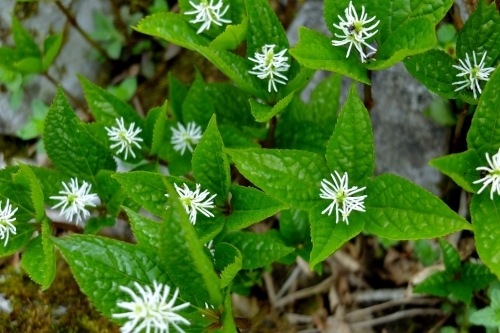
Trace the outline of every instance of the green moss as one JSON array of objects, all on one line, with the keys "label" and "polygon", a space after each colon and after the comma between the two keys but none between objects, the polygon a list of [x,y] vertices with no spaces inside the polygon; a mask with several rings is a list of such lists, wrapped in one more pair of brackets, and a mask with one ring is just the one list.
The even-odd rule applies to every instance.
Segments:
[{"label": "green moss", "polygon": [[11,303],[13,310],[11,314],[0,312],[0,332],[22,333],[31,332],[78,332],[119,333],[119,327],[104,317],[90,304],[86,296],[82,294],[67,265],[60,257],[58,261],[56,278],[48,290],[42,291],[40,286],[33,282],[24,271],[9,266],[0,272],[0,276],[4,277],[0,283],[0,290]]}]

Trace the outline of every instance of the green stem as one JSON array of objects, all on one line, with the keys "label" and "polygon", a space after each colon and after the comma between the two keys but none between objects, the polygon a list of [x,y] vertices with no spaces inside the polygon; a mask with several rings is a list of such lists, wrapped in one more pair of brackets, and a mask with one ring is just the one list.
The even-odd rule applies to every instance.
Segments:
[{"label": "green stem", "polygon": [[[369,113],[375,104],[375,103],[373,99],[372,92],[372,86],[368,84],[363,84],[364,92],[364,104]],[[368,69],[367,74],[370,81],[371,83],[372,77],[372,71]]]}]

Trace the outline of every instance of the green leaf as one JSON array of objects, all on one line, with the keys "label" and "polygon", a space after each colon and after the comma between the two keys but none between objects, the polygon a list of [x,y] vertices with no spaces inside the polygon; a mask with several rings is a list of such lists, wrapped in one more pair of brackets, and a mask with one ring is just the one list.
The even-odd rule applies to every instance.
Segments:
[{"label": "green leaf", "polygon": [[266,99],[268,98],[268,91],[261,88],[262,83],[256,76],[248,72],[252,68],[249,61],[234,54],[228,51],[201,46],[197,46],[196,50],[206,58],[230,79],[240,88],[244,91],[261,98]]},{"label": "green leaf", "polygon": [[232,293],[228,292],[224,300],[224,309],[221,317],[222,321],[222,326],[221,333],[230,333],[237,332],[238,328],[236,327],[233,315],[232,306],[232,301],[231,294]]},{"label": "green leaf", "polygon": [[233,150],[226,149],[242,175],[265,192],[270,195],[293,207],[305,210],[309,210],[321,200],[319,196],[321,180],[329,174],[324,159],[319,155],[305,151],[261,149]]},{"label": "green leaf", "polygon": [[183,119],[186,125],[189,122],[194,122],[204,129],[208,124],[212,116],[216,112],[209,95],[205,90],[205,83],[200,73],[197,70],[195,80],[189,90],[182,106],[183,113]]},{"label": "green leaf", "polygon": [[28,74],[37,73],[43,72],[42,61],[40,58],[30,57],[26,57],[14,63],[14,67],[17,71]]},{"label": "green leaf", "polygon": [[427,87],[428,89],[445,98],[452,99],[456,99],[458,94],[455,90],[457,86],[453,85],[457,78],[458,70],[452,66],[456,64],[448,54],[441,50],[437,50],[433,49],[421,54],[418,54],[404,60],[404,64],[409,73],[421,83]]},{"label": "green leaf", "polygon": [[331,172],[336,171],[342,174],[346,172],[349,177],[350,183],[359,186],[363,186],[368,182],[374,171],[374,149],[373,136],[369,114],[359,97],[356,91],[356,85],[352,84],[346,102],[339,115],[335,129],[327,145],[326,156],[327,163]]},{"label": "green leaf", "polygon": [[228,197],[229,189],[231,185],[231,177],[228,159],[224,150],[223,141],[217,128],[216,117],[212,116],[207,128],[195,149],[192,160],[193,174],[197,182],[212,193],[218,194],[216,200],[220,202],[225,202]]},{"label": "green leaf", "polygon": [[196,221],[195,229],[197,233],[200,243],[204,244],[215,238],[223,229],[225,220],[224,217],[219,215],[218,212],[214,212],[216,216],[214,217],[207,217],[202,214],[198,214]]},{"label": "green leaf", "polygon": [[465,303],[470,304],[473,295],[473,291],[480,290],[484,288],[488,285],[495,280],[495,276],[491,273],[487,267],[482,265],[474,264],[466,262],[463,266],[461,271],[460,278],[451,282],[449,288],[454,296]]},{"label": "green leaf", "polygon": [[78,77],[83,88],[86,99],[89,104],[89,107],[99,123],[110,126],[116,126],[116,120],[123,117],[126,123],[135,123],[137,126],[142,128],[142,120],[134,109],[130,105],[116,97],[114,95],[94,84],[83,76],[78,76]]},{"label": "green leaf", "polygon": [[454,274],[461,270],[461,262],[459,254],[457,250],[449,243],[443,240],[439,240],[439,244],[441,248],[443,255],[443,261],[445,266],[445,270],[449,273]]},{"label": "green leaf", "polygon": [[115,224],[115,218],[111,217],[101,216],[97,217],[93,217],[88,220],[85,224],[84,230],[84,234],[96,234],[102,229],[106,227],[113,227]]},{"label": "green leaf", "polygon": [[[35,230],[35,226],[25,223],[18,223],[14,222],[16,229],[16,234],[9,235],[9,239],[6,246],[3,239],[0,245],[0,258],[9,256],[23,249],[30,241],[32,235]],[[5,203],[2,201],[3,205]]]},{"label": "green leaf", "polygon": [[171,107],[177,121],[183,123],[182,112],[182,106],[185,99],[187,95],[188,91],[187,87],[183,83],[173,76],[170,71],[168,75],[169,89],[169,99]]},{"label": "green leaf", "polygon": [[218,48],[224,50],[235,50],[242,42],[246,40],[247,36],[248,28],[248,19],[245,18],[240,24],[236,25],[230,25],[226,26],[225,30],[210,43],[210,48]]},{"label": "green leaf", "polygon": [[458,35],[456,46],[457,58],[464,60],[467,53],[472,61],[472,53],[475,52],[480,57],[476,58],[479,62],[484,52],[487,52],[485,63],[485,67],[490,67],[497,62],[500,56],[500,19],[495,4],[492,3],[488,5],[486,1],[482,0],[477,2],[477,8],[469,17],[460,31]]},{"label": "green leaf", "polygon": [[311,236],[313,247],[310,256],[310,266],[311,268],[325,259],[330,255],[340,248],[348,241],[363,231],[365,223],[363,216],[364,212],[354,212],[349,215],[349,225],[341,220],[337,224],[335,216],[329,216],[321,212],[332,202],[323,202],[313,208],[310,213],[311,227]]},{"label": "green leaf", "polygon": [[362,214],[365,224],[366,231],[385,238],[402,240],[432,238],[443,236],[459,230],[471,230],[470,224],[452,210],[436,196],[414,184],[396,175],[384,174],[373,179],[368,185],[366,192],[367,197],[365,201],[366,212]]},{"label": "green leaf", "polygon": [[307,243],[311,243],[310,228],[310,224],[309,213],[305,211],[294,209],[293,208],[288,210],[283,211],[280,218],[279,225],[280,232],[284,239],[286,244],[295,246],[300,247]]},{"label": "green leaf", "polygon": [[225,235],[223,241],[233,245],[241,252],[243,258],[242,265],[242,269],[254,269],[265,266],[279,259],[292,252],[294,249],[290,247],[286,247],[284,244],[268,233],[264,234],[258,234],[250,232],[232,232]]},{"label": "green leaf", "polygon": [[184,208],[179,200],[176,192],[170,184],[164,182],[164,186],[167,186],[169,197],[169,208],[165,213],[165,218],[160,231],[160,239],[159,250],[161,262],[164,266],[172,279],[184,295],[189,295],[190,299],[195,300],[195,304],[200,305],[206,302],[215,306],[221,305],[222,297],[220,291],[220,281],[214,271],[212,263],[204,252],[203,247],[198,239],[194,227],[190,222]]},{"label": "green leaf", "polygon": [[117,306],[118,301],[131,301],[129,296],[119,289],[120,285],[135,290],[134,282],[144,285],[152,286],[154,281],[173,287],[172,281],[159,263],[158,258],[150,253],[145,249],[138,246],[106,238],[88,235],[74,235],[69,237],[59,238],[54,238],[55,243],[67,261],[80,288],[89,298],[95,307],[106,316],[111,318],[113,313],[123,313],[123,309]]},{"label": "green leaf", "polygon": [[198,45],[208,46],[211,40],[203,35],[196,34],[196,32],[186,20],[184,15],[165,12],[147,16],[141,20],[134,29],[142,33],[153,36],[162,38],[172,43],[191,50],[195,50]]},{"label": "green leaf", "polygon": [[310,100],[307,108],[310,119],[325,128],[326,131],[330,133],[333,132],[337,119],[337,115],[339,107],[339,102],[341,87],[341,80],[342,76],[334,73],[334,74],[328,77],[319,83],[311,94]]},{"label": "green leaf", "polygon": [[[106,206],[107,212],[113,217],[117,217],[120,212],[122,203],[127,197],[127,195],[120,185],[120,183],[112,176],[116,174],[114,171],[102,170],[97,174],[97,185],[96,190],[103,204],[107,205]],[[114,225],[114,221],[112,224]]]},{"label": "green leaf", "polygon": [[121,184],[122,187],[134,201],[152,213],[162,217],[167,206],[167,199],[165,195],[167,192],[163,182],[165,177],[157,173],[138,171],[133,172],[123,173],[118,173],[112,176]]},{"label": "green leaf", "polygon": [[214,83],[205,85],[205,92],[210,99],[217,115],[218,124],[220,125],[224,124],[231,125],[238,127],[245,126],[255,126],[255,120],[251,113],[249,102],[248,104],[249,94],[230,83]]},{"label": "green leaf", "polygon": [[242,257],[241,253],[237,248],[230,244],[222,242],[218,244],[215,248],[215,268],[221,272],[220,276],[221,282],[221,288],[228,286],[232,281],[236,275],[242,268]]},{"label": "green leaf", "polygon": [[49,202],[54,199],[50,199],[50,196],[57,195],[62,188],[62,182],[66,182],[70,180],[57,170],[40,167],[30,166],[29,167],[35,175],[42,189],[44,197],[44,202]]},{"label": "green leaf", "polygon": [[16,176],[16,178],[24,178],[24,180],[28,182],[31,194],[31,198],[35,212],[36,216],[35,217],[36,222],[40,222],[44,218],[45,214],[44,197],[42,189],[40,184],[36,176],[33,172],[30,167],[18,161],[18,164],[20,168],[20,172]]},{"label": "green leaf", "polygon": [[485,87],[481,96],[477,107],[469,130],[467,136],[467,144],[470,149],[475,149],[478,153],[481,156],[487,152],[496,152],[500,147],[500,128],[496,125],[500,118],[500,114],[497,107],[500,103],[500,70],[496,69],[493,73]]},{"label": "green leaf", "polygon": [[499,309],[491,307],[487,307],[477,311],[472,314],[469,318],[470,323],[477,325],[496,328],[500,326],[500,316]]},{"label": "green leaf", "polygon": [[294,96],[295,92],[293,91],[285,97],[278,102],[277,104],[272,107],[267,105],[264,105],[252,99],[249,100],[251,107],[251,111],[257,122],[268,122],[271,118],[275,116],[280,112],[287,107],[292,100]]},{"label": "green leaf", "polygon": [[138,244],[144,247],[149,247],[157,250],[160,240],[160,235],[161,223],[150,219],[143,216],[126,207],[124,207],[130,222],[133,232]]},{"label": "green leaf", "polygon": [[226,224],[229,230],[243,229],[253,224],[264,220],[282,210],[288,208],[286,205],[279,201],[254,188],[234,185],[231,188],[232,199],[231,197],[231,214],[226,219]]},{"label": "green leaf", "polygon": [[471,149],[464,152],[440,157],[431,160],[429,164],[451,178],[455,182],[465,190],[472,193],[476,193],[480,186],[479,184],[473,184],[473,182],[481,178],[480,172],[475,169],[482,165],[482,157],[481,159],[476,151]]},{"label": "green leaf", "polygon": [[145,136],[145,142],[150,148],[150,155],[157,155],[163,142],[163,139],[165,130],[167,109],[167,102],[165,102],[163,106],[155,108],[149,111],[145,121],[146,125],[145,127],[146,129],[144,136]]},{"label": "green leaf", "polygon": [[18,19],[14,16],[12,16],[12,34],[16,47],[17,59],[31,58],[41,60],[42,56],[37,44],[33,38],[28,32],[21,24]]},{"label": "green leaf", "polygon": [[48,155],[54,165],[61,171],[71,176],[79,177],[90,182],[94,185],[96,184],[95,176],[101,169],[116,170],[116,164],[109,150],[90,136],[70,106],[60,87],[56,96],[50,108],[45,121],[45,129],[43,138],[43,142]]},{"label": "green leaf", "polygon": [[381,70],[389,67],[403,60],[409,56],[424,52],[433,47],[436,43],[435,30],[435,25],[428,17],[419,17],[408,20],[390,35],[379,48],[376,61],[372,61],[367,67],[371,69]]},{"label": "green leaf", "polygon": [[472,222],[474,229],[476,248],[480,258],[497,277],[500,277],[500,243],[495,241],[500,235],[500,199],[498,196],[494,196],[492,201],[490,198],[489,193],[484,192],[478,195],[474,195],[471,202],[470,207]]},{"label": "green leaf", "polygon": [[229,125],[220,125],[219,128],[220,134],[222,138],[225,147],[235,149],[258,148],[261,146],[252,140],[245,134],[241,131],[233,126]]},{"label": "green leaf", "polygon": [[19,171],[19,167],[8,167],[0,170],[0,200],[4,206],[8,199],[13,208],[13,209],[18,208],[15,217],[18,222],[27,222],[36,217],[35,209],[33,207],[33,202],[30,197],[30,190],[28,185],[15,182],[13,178],[14,174]]},{"label": "green leaf", "polygon": [[333,47],[330,38],[316,31],[301,26],[299,29],[299,43],[288,52],[301,64],[306,67],[317,70],[323,70],[332,71],[352,78],[363,83],[370,84],[365,67],[358,61],[354,51],[349,58],[346,58],[347,48],[339,47]]},{"label": "green leaf", "polygon": [[43,57],[42,64],[43,71],[47,71],[54,61],[58,54],[61,48],[63,40],[63,32],[50,36],[45,39],[44,44],[44,53]]}]

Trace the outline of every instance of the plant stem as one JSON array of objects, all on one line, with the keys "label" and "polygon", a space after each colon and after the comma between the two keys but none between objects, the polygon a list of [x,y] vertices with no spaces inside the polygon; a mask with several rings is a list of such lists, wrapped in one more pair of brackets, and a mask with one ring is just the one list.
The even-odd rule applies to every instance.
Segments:
[{"label": "plant stem", "polygon": [[270,148],[274,147],[275,135],[276,128],[277,124],[277,118],[275,115],[274,117],[270,119],[269,125],[269,129],[268,136],[265,142],[262,143],[263,148]]},{"label": "plant stem", "polygon": [[82,29],[79,25],[74,15],[70,12],[68,8],[64,7],[64,6],[60,1],[56,1],[55,3],[58,8],[62,11],[67,18],[70,23],[82,36],[87,42],[104,56],[107,60],[111,60],[111,59],[105,50]]},{"label": "plant stem", "polygon": [[[363,84],[364,92],[364,104],[369,113],[370,112],[372,107],[376,104],[375,103],[372,96],[372,86],[367,84]],[[371,81],[372,77],[372,71],[368,69],[367,74],[370,81]]]},{"label": "plant stem", "polygon": [[[79,108],[86,112],[86,108],[85,105],[83,105],[79,99],[61,86],[61,87],[64,91],[65,95],[67,95],[77,106]],[[45,78],[47,78],[55,87],[59,87],[61,85],[47,72],[43,74]]]},{"label": "plant stem", "polygon": [[463,127],[468,111],[469,107],[469,104],[465,103],[464,104],[458,116],[457,123],[455,127],[454,136],[451,149],[451,153],[453,153],[457,152],[457,147],[458,149],[460,139],[461,139]]},{"label": "plant stem", "polygon": [[131,41],[129,33],[128,35],[127,27],[120,14],[119,6],[118,5],[116,0],[110,0],[111,4],[112,12],[115,19],[116,25],[117,27],[124,37],[126,42],[127,48],[131,43]]}]

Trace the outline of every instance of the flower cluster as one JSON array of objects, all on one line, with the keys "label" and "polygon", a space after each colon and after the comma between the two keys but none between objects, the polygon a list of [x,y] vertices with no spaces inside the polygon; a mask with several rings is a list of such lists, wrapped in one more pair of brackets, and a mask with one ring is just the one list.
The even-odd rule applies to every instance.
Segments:
[{"label": "flower cluster", "polygon": [[252,61],[256,63],[256,64],[249,73],[256,75],[260,79],[264,79],[269,78],[268,91],[271,92],[271,87],[276,92],[278,91],[276,85],[278,83],[285,85],[288,78],[279,72],[286,72],[290,66],[287,62],[289,58],[284,56],[287,50],[287,48],[277,53],[274,53],[274,49],[277,45],[264,45],[262,48],[262,53],[255,52],[254,58],[248,58]]},{"label": "flower cluster", "polygon": [[95,207],[96,206],[94,202],[99,199],[97,195],[89,192],[92,185],[84,181],[81,187],[79,187],[77,178],[72,178],[68,184],[62,182],[64,189],[58,193],[63,195],[61,196],[51,196],[50,199],[59,200],[61,201],[51,208],[55,209],[62,206],[60,215],[64,215],[67,220],[72,221],[74,216],[76,215],[76,224],[90,216],[90,212],[84,207],[87,206]]},{"label": "flower cluster", "polygon": [[377,27],[381,20],[379,20],[370,26],[366,26],[375,20],[377,16],[374,16],[369,19],[364,7],[363,5],[362,8],[361,15],[358,17],[356,10],[351,1],[345,11],[345,21],[339,14],[340,24],[333,24],[334,27],[341,30],[342,34],[335,33],[335,36],[342,40],[333,40],[331,45],[338,46],[349,44],[348,52],[346,57],[349,57],[352,46],[356,48],[360,55],[362,63],[366,61],[364,60],[371,54],[364,54],[363,45],[375,52],[377,50],[365,41],[374,36],[379,30],[372,31]]},{"label": "flower cluster", "polygon": [[17,219],[13,216],[19,208],[12,209],[12,205],[10,203],[8,198],[7,200],[4,209],[2,209],[2,201],[0,201],[0,238],[1,240],[5,239],[4,248],[8,242],[10,232],[15,235],[16,233],[16,228],[12,223]]},{"label": "flower cluster", "polygon": [[171,143],[174,145],[174,150],[179,151],[182,156],[187,148],[191,152],[193,152],[193,146],[197,144],[201,138],[202,134],[201,127],[196,125],[197,124],[193,122],[189,122],[185,128],[182,123],[178,123],[178,128],[171,127],[172,133]]},{"label": "flower cluster", "polygon": [[148,333],[152,332],[159,333],[169,332],[169,325],[172,325],[178,332],[185,333],[178,324],[190,325],[189,321],[175,312],[188,307],[191,303],[185,303],[175,306],[174,305],[180,291],[176,289],[171,299],[167,302],[170,291],[170,287],[154,281],[153,286],[154,291],[148,286],[143,287],[136,282],[133,283],[139,294],[137,294],[131,289],[120,285],[120,290],[131,296],[132,302],[118,302],[117,306],[129,311],[125,313],[112,314],[113,318],[125,318],[129,320],[121,329],[121,333],[139,333],[144,331]]},{"label": "flower cluster", "polygon": [[[200,193],[201,188],[201,184],[196,184],[196,191],[191,191],[188,186],[184,183],[182,188],[178,187],[177,184],[174,184],[176,190],[179,196],[179,198],[189,216],[190,221],[193,225],[196,224],[196,217],[198,211],[207,217],[214,217],[213,213],[207,210],[207,208],[215,208],[213,200],[215,198],[216,194],[207,199],[210,194],[207,189]],[[168,193],[164,195],[168,198]]]},{"label": "flower cluster", "polygon": [[142,131],[139,127],[134,130],[135,123],[131,123],[130,127],[127,130],[125,127],[124,118],[116,119],[118,127],[105,128],[111,141],[116,142],[110,146],[111,150],[119,146],[121,147],[117,152],[118,155],[123,151],[125,151],[125,159],[127,159],[129,153],[135,158],[136,156],[132,149],[132,145],[134,145],[138,148],[140,148],[139,142],[143,142],[143,139],[136,136]]},{"label": "flower cluster", "polygon": [[474,184],[483,183],[483,185],[478,192],[479,195],[487,186],[491,184],[490,197],[493,201],[493,196],[496,191],[499,196],[500,194],[500,149],[491,159],[488,153],[485,154],[489,167],[479,167],[475,170],[484,171],[488,173],[482,178],[473,182]]},{"label": "flower cluster", "polygon": [[209,30],[212,23],[220,26],[224,23],[230,23],[233,21],[223,18],[229,8],[229,4],[222,10],[223,5],[223,1],[221,0],[214,6],[214,0],[210,0],[210,2],[207,0],[201,0],[201,4],[196,4],[190,0],[189,2],[194,8],[194,10],[183,13],[186,15],[196,15],[195,19],[188,21],[191,23],[203,23],[197,31],[197,34],[199,34],[205,30]]},{"label": "flower cluster", "polygon": [[477,64],[476,55],[475,51],[473,51],[473,67],[468,54],[467,53],[465,61],[459,59],[460,65],[452,65],[461,72],[455,76],[459,77],[463,77],[464,80],[456,82],[453,82],[453,85],[461,85],[454,91],[458,91],[462,89],[467,88],[471,89],[476,100],[477,96],[477,92],[482,93],[482,91],[479,82],[480,80],[485,81],[489,81],[489,75],[496,69],[493,67],[485,67],[485,60],[488,52],[484,52],[484,53],[479,64]]},{"label": "flower cluster", "polygon": [[367,196],[366,195],[358,196],[352,196],[355,194],[364,190],[366,187],[359,188],[356,186],[349,188],[348,183],[348,174],[346,173],[342,176],[335,170],[335,177],[333,173],[331,175],[333,183],[329,182],[326,178],[321,181],[321,190],[320,197],[324,199],[333,200],[333,201],[326,209],[322,211],[322,215],[326,213],[330,216],[333,210],[335,210],[336,216],[336,223],[339,223],[339,212],[342,216],[342,220],[348,224],[348,217],[353,210],[363,212],[365,211],[364,200]]}]

